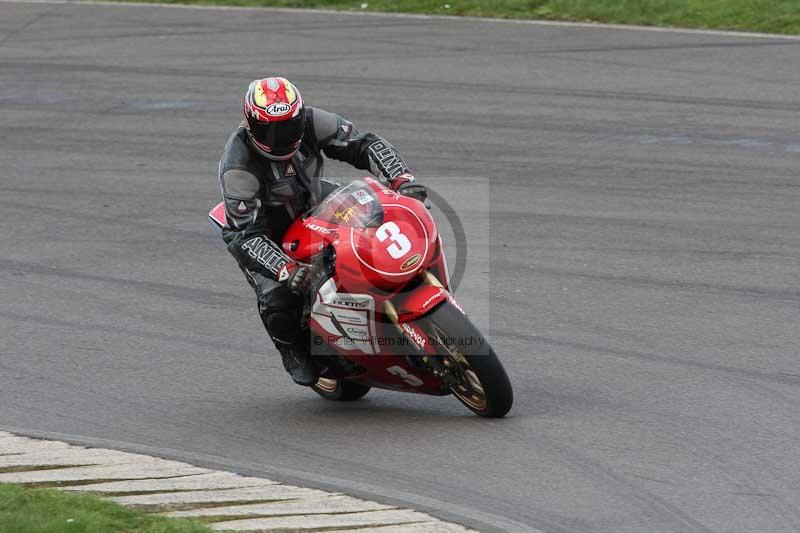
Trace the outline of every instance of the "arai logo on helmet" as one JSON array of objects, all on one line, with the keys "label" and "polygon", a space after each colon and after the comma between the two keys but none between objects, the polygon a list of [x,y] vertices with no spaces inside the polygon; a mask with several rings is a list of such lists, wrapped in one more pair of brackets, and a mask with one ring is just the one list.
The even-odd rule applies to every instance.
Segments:
[{"label": "arai logo on helmet", "polygon": [[265,110],[268,116],[282,116],[288,114],[292,107],[288,104],[283,102],[279,102],[268,105]]}]

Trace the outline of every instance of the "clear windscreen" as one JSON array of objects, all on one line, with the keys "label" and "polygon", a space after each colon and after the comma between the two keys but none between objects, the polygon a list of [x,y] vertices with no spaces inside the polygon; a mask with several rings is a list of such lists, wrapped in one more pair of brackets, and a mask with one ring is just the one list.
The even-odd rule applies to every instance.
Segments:
[{"label": "clear windscreen", "polygon": [[383,209],[376,195],[366,182],[357,179],[333,192],[316,207],[309,211],[306,215],[334,224],[353,227],[379,227],[383,221]]}]

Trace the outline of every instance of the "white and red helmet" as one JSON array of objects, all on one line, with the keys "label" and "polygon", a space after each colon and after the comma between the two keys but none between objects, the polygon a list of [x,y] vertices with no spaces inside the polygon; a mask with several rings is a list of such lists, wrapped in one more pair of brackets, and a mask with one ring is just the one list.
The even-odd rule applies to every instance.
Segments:
[{"label": "white and red helmet", "polygon": [[243,109],[245,120],[245,125],[254,148],[267,158],[275,160],[285,160],[291,158],[300,146],[305,127],[305,111],[301,95],[295,86],[283,77],[270,77],[251,82],[245,95]]}]

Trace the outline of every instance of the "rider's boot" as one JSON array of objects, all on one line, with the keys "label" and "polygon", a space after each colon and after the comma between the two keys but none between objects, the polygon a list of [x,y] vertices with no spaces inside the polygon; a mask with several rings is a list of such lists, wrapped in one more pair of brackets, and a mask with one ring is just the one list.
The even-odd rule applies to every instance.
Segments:
[{"label": "rider's boot", "polygon": [[301,342],[285,343],[276,340],[276,345],[281,355],[284,367],[291,376],[293,381],[300,385],[309,386],[316,383],[319,377],[319,373],[313,362],[309,349]]}]

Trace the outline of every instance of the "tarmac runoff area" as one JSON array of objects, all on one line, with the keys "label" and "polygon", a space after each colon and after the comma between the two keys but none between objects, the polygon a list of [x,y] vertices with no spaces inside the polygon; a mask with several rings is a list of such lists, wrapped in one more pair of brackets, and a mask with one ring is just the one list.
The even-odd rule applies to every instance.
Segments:
[{"label": "tarmac runoff area", "polygon": [[474,531],[457,524],[442,521],[423,513],[358,499],[342,494],[288,485],[264,478],[243,476],[235,473],[202,468],[186,463],[107,449],[74,446],[60,441],[32,439],[0,431],[0,483],[11,483],[58,488],[66,491],[92,493],[129,507],[173,517],[197,518],[212,521],[207,525],[217,531],[269,532],[274,531],[310,531],[343,532],[348,531],[392,533],[433,532],[449,533]]}]

